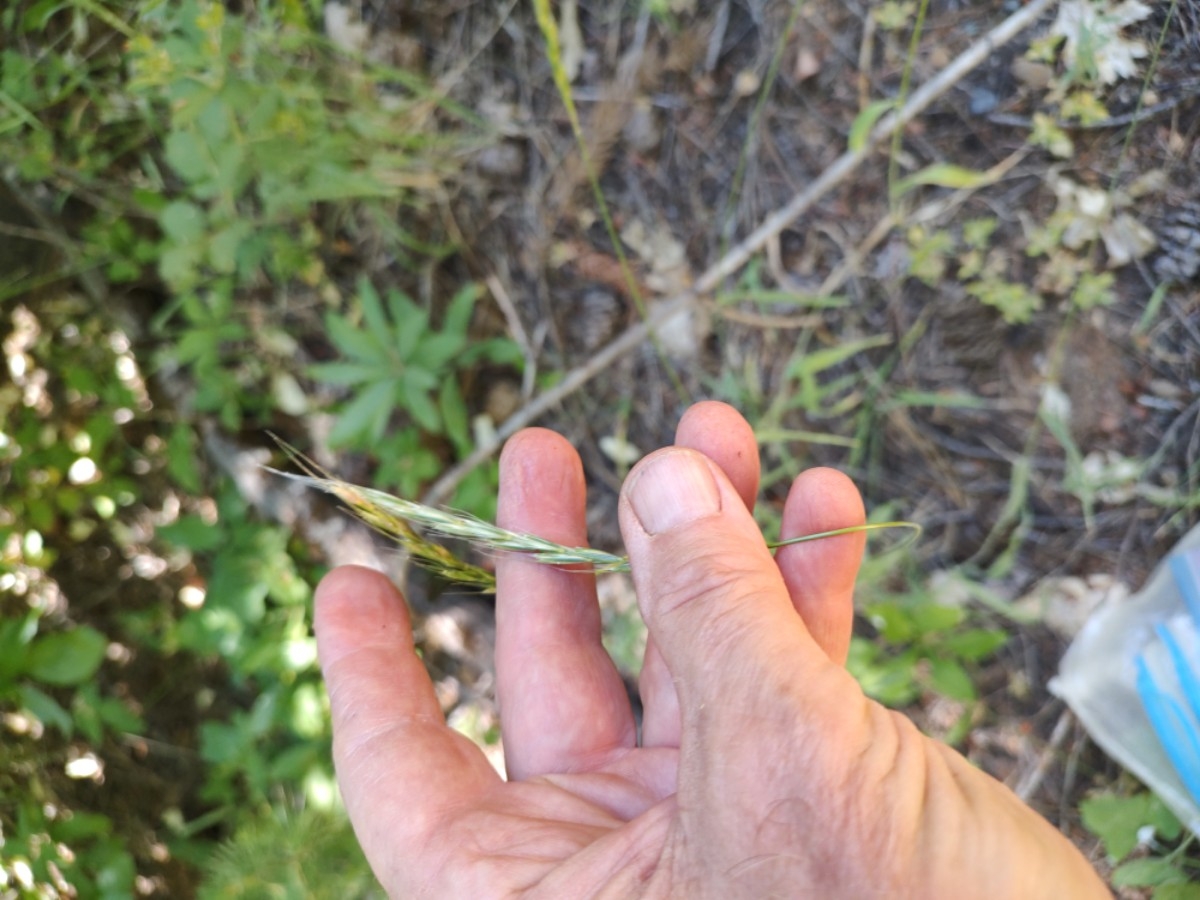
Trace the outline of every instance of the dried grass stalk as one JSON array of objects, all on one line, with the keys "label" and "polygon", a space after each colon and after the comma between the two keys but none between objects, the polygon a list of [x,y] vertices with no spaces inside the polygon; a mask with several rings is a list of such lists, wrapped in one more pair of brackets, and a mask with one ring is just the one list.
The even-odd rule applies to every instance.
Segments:
[{"label": "dried grass stalk", "polygon": [[[489,590],[495,589],[495,574],[465,561],[421,533],[463,540],[487,552],[504,551],[523,553],[538,562],[550,565],[583,567],[598,573],[629,570],[629,558],[587,547],[570,547],[534,535],[508,530],[468,514],[433,507],[396,497],[383,491],[351,484],[323,473],[296,451],[283,445],[294,461],[311,474],[302,475],[271,470],[277,474],[334,495],[349,507],[363,522],[405,547],[414,561],[448,581]],[[922,528],[911,522],[893,521],[853,526],[767,543],[772,548],[853,533],[898,528],[911,529],[915,541]]]}]

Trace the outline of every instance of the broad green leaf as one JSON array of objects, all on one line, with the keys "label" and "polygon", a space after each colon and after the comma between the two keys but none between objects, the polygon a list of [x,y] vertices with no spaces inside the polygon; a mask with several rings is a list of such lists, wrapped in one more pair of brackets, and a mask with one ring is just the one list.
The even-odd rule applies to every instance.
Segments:
[{"label": "broad green leaf", "polygon": [[53,16],[61,10],[67,8],[70,4],[64,0],[41,0],[28,8],[22,19],[21,29],[25,32],[35,32],[42,31]]},{"label": "broad green leaf", "polygon": [[71,630],[44,635],[34,641],[29,652],[27,670],[29,675],[36,680],[56,686],[76,685],[85,681],[95,673],[104,658],[108,643],[107,638],[90,626],[79,626]]},{"label": "broad green leaf", "polygon": [[969,169],[949,163],[935,163],[909,177],[899,180],[894,186],[894,195],[900,196],[921,185],[928,185],[954,189],[973,188],[991,184],[996,179],[993,174]]},{"label": "broad green leaf", "polygon": [[159,225],[173,242],[181,244],[202,239],[206,230],[206,217],[204,211],[193,203],[180,200],[169,204],[159,216]]},{"label": "broad green leaf", "polygon": [[1139,829],[1151,824],[1158,835],[1167,840],[1172,840],[1180,834],[1181,826],[1178,820],[1155,795],[1147,791],[1127,797],[1109,793],[1099,794],[1085,799],[1080,805],[1080,814],[1085,827],[1100,838],[1109,857],[1115,861],[1123,860],[1137,845]]},{"label": "broad green leaf", "polygon": [[212,171],[212,162],[209,156],[207,145],[200,140],[196,132],[191,129],[171,131],[165,142],[164,151],[167,162],[184,181],[193,184],[209,177]]},{"label": "broad green leaf", "polygon": [[1189,880],[1187,874],[1169,860],[1157,857],[1147,857],[1126,862],[1117,867],[1112,874],[1112,884],[1117,887],[1140,886],[1156,886],[1185,883]]},{"label": "broad green leaf", "polygon": [[965,611],[960,607],[948,605],[929,600],[925,602],[913,603],[907,608],[914,627],[919,635],[926,635],[937,634],[948,631],[961,623],[965,617]]},{"label": "broad green leaf", "polygon": [[1008,637],[1004,632],[990,629],[971,629],[958,634],[951,635],[939,643],[938,648],[956,657],[974,662],[979,661],[993,654],[1007,642]]},{"label": "broad green leaf", "polygon": [[858,115],[852,124],[849,132],[848,149],[852,152],[856,152],[864,147],[872,129],[878,120],[896,105],[896,100],[880,100],[868,104]]},{"label": "broad green leaf", "polygon": [[195,242],[171,247],[163,252],[159,259],[158,270],[165,282],[176,290],[181,290],[195,283],[197,273],[203,254],[203,247]]},{"label": "broad green leaf", "polygon": [[970,676],[959,662],[949,659],[935,658],[930,660],[930,674],[932,686],[937,692],[950,699],[965,702],[977,700],[977,694]]},{"label": "broad green leaf", "polygon": [[35,686],[26,684],[20,686],[19,691],[22,705],[40,721],[45,724],[56,728],[67,737],[71,737],[74,730],[74,723],[71,716],[58,702]]},{"label": "broad green leaf", "polygon": [[906,644],[914,638],[915,634],[911,619],[904,608],[894,602],[883,602],[869,605],[865,611],[868,619],[886,641],[892,644]]},{"label": "broad green leaf", "polygon": [[1153,892],[1153,900],[1200,900],[1200,882],[1192,881],[1185,883],[1178,883],[1162,885]]},{"label": "broad green leaf", "polygon": [[850,667],[851,672],[858,681],[867,695],[890,707],[903,707],[914,701],[920,693],[914,677],[915,669],[918,658],[914,652],[907,651],[894,657],[878,659],[860,668]]},{"label": "broad green leaf", "polygon": [[27,671],[29,644],[37,632],[38,622],[38,615],[31,610],[25,616],[8,618],[0,620],[0,691],[9,681]]},{"label": "broad green leaf", "polygon": [[77,727],[94,743],[100,743],[105,728],[128,733],[139,733],[145,728],[144,721],[121,701],[113,697],[101,695],[97,686],[93,683],[82,686],[75,694],[72,700],[71,713]]},{"label": "broad green leaf", "polygon": [[204,136],[205,142],[212,147],[220,147],[227,143],[227,139],[230,135],[232,111],[226,97],[213,96],[209,102],[201,107],[195,123],[200,134]]},{"label": "broad green leaf", "polygon": [[215,271],[224,274],[233,274],[237,269],[239,253],[250,230],[250,224],[244,221],[236,221],[212,236],[209,246],[209,261]]},{"label": "broad green leaf", "polygon": [[233,724],[211,721],[202,723],[200,727],[201,757],[209,763],[222,763],[235,761],[244,753],[251,750],[253,735],[249,734],[243,725],[245,715],[237,715]]},{"label": "broad green leaf", "polygon": [[227,538],[226,531],[217,524],[210,524],[197,515],[185,515],[172,523],[158,527],[155,533],[157,537],[173,545],[197,552],[203,552],[217,549]]}]

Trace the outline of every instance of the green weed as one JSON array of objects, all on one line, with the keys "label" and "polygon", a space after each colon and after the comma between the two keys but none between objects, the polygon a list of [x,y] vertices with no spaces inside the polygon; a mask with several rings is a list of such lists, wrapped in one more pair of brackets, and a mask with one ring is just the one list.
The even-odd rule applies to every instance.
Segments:
[{"label": "green weed", "polygon": [[[1194,836],[1185,832],[1175,815],[1153,793],[1142,791],[1127,795],[1110,791],[1092,795],[1082,802],[1080,810],[1084,826],[1101,840],[1106,854],[1115,867],[1111,880],[1114,887],[1151,888],[1154,900],[1193,900],[1200,895],[1200,883],[1196,882],[1197,864],[1189,854],[1194,844]],[[1136,853],[1140,849],[1149,853]]]}]

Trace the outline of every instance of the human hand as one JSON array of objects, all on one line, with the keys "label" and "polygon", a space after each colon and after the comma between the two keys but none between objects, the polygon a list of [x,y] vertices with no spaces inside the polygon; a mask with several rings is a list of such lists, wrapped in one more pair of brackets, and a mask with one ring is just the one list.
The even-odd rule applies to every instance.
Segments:
[{"label": "human hand", "polygon": [[[867,699],[843,667],[850,637],[853,586],[865,539],[860,533],[768,550],[750,512],[759,477],[755,438],[743,418],[723,404],[702,403],[687,411],[673,447],[653,453],[634,468],[621,494],[620,521],[650,642],[639,684],[644,710],[641,744],[623,685],[602,644],[593,577],[507,554],[498,561],[496,672],[508,782],[498,776],[475,745],[446,726],[426,671],[415,653],[406,604],[383,575],[350,567],[332,571],[316,592],[316,631],[333,713],[335,765],[350,819],[377,877],[393,897],[858,897],[863,896],[1065,898],[1110,896],[1089,865],[1069,842],[1001,785],[948,747],[924,737],[907,719]],[[501,458],[500,525],[573,545],[585,544],[583,476],[578,456],[560,436],[531,428],[510,440]],[[848,478],[817,468],[797,478],[784,507],[782,539],[863,521],[862,501]]]}]

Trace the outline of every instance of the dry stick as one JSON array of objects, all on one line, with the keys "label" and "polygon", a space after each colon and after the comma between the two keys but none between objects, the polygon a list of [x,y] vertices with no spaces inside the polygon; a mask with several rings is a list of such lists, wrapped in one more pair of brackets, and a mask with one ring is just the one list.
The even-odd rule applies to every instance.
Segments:
[{"label": "dry stick", "polygon": [[1032,0],[973,44],[932,80],[912,93],[906,105],[880,119],[861,148],[846,151],[806,188],[795,195],[789,203],[769,216],[760,226],[701,275],[691,288],[657,304],[643,320],[634,324],[583,364],[570,371],[556,386],[539,395],[500,425],[491,441],[481,445],[439,479],[422,498],[426,505],[442,504],[467,474],[495,453],[508,437],[525,427],[642,343],[654,329],[688,308],[702,295],[713,291],[723,280],[737,272],[772,238],[810,209],[816,202],[855,171],[883,140],[912,120],[996,50],[1034,22],[1054,4],[1055,0]]},{"label": "dry stick", "polygon": [[1047,744],[1039,755],[1033,767],[1022,774],[1013,789],[1015,794],[1026,804],[1041,785],[1051,765],[1058,753],[1074,720],[1073,712],[1068,708],[1063,711],[1058,719]]},{"label": "dry stick", "polygon": [[502,312],[512,334],[522,351],[525,363],[522,384],[522,399],[527,401],[532,394],[537,372],[537,354],[536,349],[526,332],[515,305],[503,284],[495,274],[490,274],[485,278],[485,282]]}]

